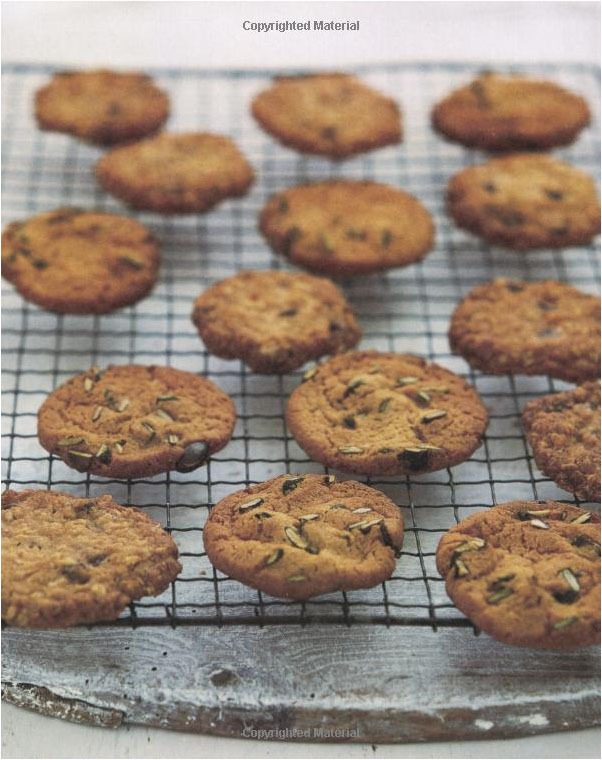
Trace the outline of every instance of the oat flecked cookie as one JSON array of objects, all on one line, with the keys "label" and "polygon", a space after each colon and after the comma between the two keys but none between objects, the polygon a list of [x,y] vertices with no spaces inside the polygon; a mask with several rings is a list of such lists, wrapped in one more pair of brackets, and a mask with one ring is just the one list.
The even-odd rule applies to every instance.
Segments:
[{"label": "oat flecked cookie", "polygon": [[369,588],[391,577],[403,539],[403,521],[400,509],[381,492],[355,481],[337,482],[332,475],[282,475],[226,497],[213,508],[204,528],[203,537],[206,553],[216,568],[247,585],[277,597],[302,599],[334,591]]},{"label": "oat flecked cookie", "polygon": [[38,414],[38,436],[42,446],[74,469],[108,477],[133,478],[144,477],[171,470],[189,472],[205,464],[210,455],[222,449],[231,438],[236,418],[235,408],[230,398],[209,380],[191,373],[167,367],[131,365],[127,366],[110,366],[103,371],[95,367],[71,379],[51,393],[40,408]]},{"label": "oat flecked cookie", "polygon": [[344,180],[334,180],[300,185],[286,189],[274,195],[263,209],[260,216],[260,229],[273,249],[297,264],[313,271],[334,276],[348,276],[359,275],[407,265],[421,260],[433,245],[434,227],[430,214],[416,198],[394,187],[373,182]]},{"label": "oat flecked cookie", "polygon": [[158,523],[136,508],[119,506],[107,495],[91,498],[76,498],[70,494],[43,490],[9,491],[2,494],[2,618],[11,625],[31,628],[58,628],[115,619],[130,602],[143,596],[160,594],[173,581],[181,570],[176,544]]},{"label": "oat flecked cookie", "polygon": [[548,395],[531,401],[525,407],[522,418],[528,441],[531,445],[538,468],[562,488],[587,501],[600,501],[601,479],[601,451],[600,418],[601,394],[599,381],[592,381],[572,390]]},{"label": "oat flecked cookie", "polygon": [[569,649],[600,643],[600,519],[598,515],[564,503],[515,501],[467,517],[443,536],[437,550],[437,567],[446,583],[446,590],[452,600],[473,624],[500,641],[514,645],[554,649]]},{"label": "oat flecked cookie", "polygon": [[532,79],[516,75],[504,75],[488,72],[479,76],[469,84],[454,91],[434,107],[431,117],[434,127],[449,138],[464,145],[494,151],[527,150],[543,150],[572,142],[580,131],[589,123],[590,115],[587,103],[579,96],[551,82]]},{"label": "oat flecked cookie", "polygon": [[546,155],[536,154],[514,154],[463,169],[450,180],[447,192],[448,211],[458,225],[492,243],[518,250],[567,247],[588,244],[600,231],[600,203],[596,187],[590,176],[572,166]]},{"label": "oat flecked cookie", "polygon": [[303,152],[342,159],[380,147],[399,143],[402,137],[401,120],[399,109],[395,101],[370,88],[352,76],[341,73],[322,73],[317,75],[276,77],[270,87],[256,96],[252,103],[252,114],[263,128],[282,143]]},{"label": "oat flecked cookie", "polygon": [[56,73],[50,82],[37,91],[35,97],[35,115],[39,126],[45,130],[67,133],[96,144],[107,145],[135,140],[153,134],[163,125],[169,114],[169,102],[167,94],[156,86],[150,77],[139,73],[118,72],[102,69],[87,71],[66,71]]},{"label": "oat flecked cookie", "polygon": [[449,340],[453,352],[464,357],[472,367],[490,374],[513,373],[531,375],[547,375],[571,382],[579,382],[600,377],[600,298],[582,292],[571,286],[553,280],[530,283],[522,281],[500,278],[478,286],[470,291],[453,312],[449,330]]},{"label": "oat flecked cookie", "polygon": [[315,461],[349,472],[368,474],[411,474],[434,471],[457,464],[469,458],[480,445],[487,422],[487,413],[475,389],[452,372],[415,356],[364,350],[340,355],[306,373],[303,382],[290,396],[286,411],[287,424],[297,442]]},{"label": "oat flecked cookie", "polygon": [[240,358],[255,372],[267,374],[288,372],[299,367],[309,360],[340,352],[354,346],[361,338],[361,330],[342,292],[328,280],[304,274],[294,274],[278,271],[243,271],[211,286],[195,302],[192,318],[205,344],[211,353],[226,359]]},{"label": "oat flecked cookie", "polygon": [[209,210],[225,198],[242,196],[247,192],[255,176],[250,165],[231,139],[225,136],[207,133],[163,133],[130,145],[113,148],[96,163],[96,177],[105,190],[134,208],[166,214],[204,212]]},{"label": "oat flecked cookie", "polygon": [[151,291],[156,281],[160,264],[160,256],[155,239],[147,229],[132,219],[103,212],[64,208],[40,214],[24,221],[12,222],[2,234],[2,276],[13,283],[23,297],[46,309],[60,313],[83,314],[104,314],[134,303],[143,298]]}]

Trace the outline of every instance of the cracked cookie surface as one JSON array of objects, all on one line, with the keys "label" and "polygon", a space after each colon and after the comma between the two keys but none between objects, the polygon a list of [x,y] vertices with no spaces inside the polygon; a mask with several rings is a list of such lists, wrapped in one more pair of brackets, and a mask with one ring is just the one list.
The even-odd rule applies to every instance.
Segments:
[{"label": "cracked cookie surface", "polygon": [[562,488],[576,495],[582,500],[599,502],[601,485],[600,388],[600,381],[588,382],[573,390],[548,395],[526,403],[522,418],[527,438],[533,450],[535,461],[540,470]]},{"label": "cracked cookie surface", "polygon": [[447,593],[459,609],[478,627],[500,641],[515,645],[557,649],[570,649],[600,642],[600,519],[598,515],[564,503],[515,501],[469,516],[446,533],[439,543],[436,556],[438,570],[445,580]]},{"label": "cracked cookie surface", "polygon": [[579,291],[571,286],[553,280],[530,283],[522,281],[500,278],[472,289],[453,312],[449,330],[449,340],[453,352],[464,357],[472,367],[491,374],[514,373],[532,375],[548,375],[571,382],[579,382],[600,377],[600,298]]},{"label": "cracked cookie surface", "polygon": [[205,464],[209,456],[224,447],[231,438],[236,418],[235,408],[230,398],[209,380],[191,373],[167,367],[128,365],[109,367],[103,371],[95,367],[71,379],[51,393],[40,408],[38,414],[38,435],[41,445],[75,469],[108,477],[135,478],[148,476],[175,469],[180,472],[189,472]]},{"label": "cracked cookie surface", "polygon": [[403,543],[403,521],[400,509],[381,492],[354,481],[339,482],[331,475],[293,475],[287,474],[229,495],[212,509],[203,532],[205,550],[216,568],[247,585],[277,597],[302,599],[333,591],[369,588],[387,579],[393,573],[396,557]]},{"label": "cracked cookie surface", "polygon": [[336,276],[359,275],[407,265],[422,259],[433,245],[434,227],[430,214],[416,198],[394,187],[372,182],[344,180],[335,180],[298,185],[282,191],[273,196],[262,210],[260,217],[260,228],[273,249],[293,262],[310,270]]},{"label": "cracked cookie surface", "polygon": [[70,494],[41,490],[9,491],[2,494],[2,618],[12,625],[34,628],[61,628],[77,624],[113,620],[132,600],[161,593],[181,570],[176,544],[158,523],[136,508],[119,506],[107,495],[91,498],[76,498]]},{"label": "cracked cookie surface", "polygon": [[156,242],[148,229],[132,219],[103,212],[65,208],[43,213],[26,220],[9,224],[2,234],[2,276],[13,283],[23,297],[46,309],[61,313],[102,314],[134,303],[147,295],[155,284],[160,264],[160,256]]},{"label": "cracked cookie surface", "polygon": [[367,474],[411,474],[434,471],[457,464],[469,458],[480,445],[487,423],[487,412],[474,388],[452,372],[415,356],[373,351],[345,353],[307,372],[303,382],[290,396],[286,411],[287,424],[297,442],[316,461],[344,471]]},{"label": "cracked cookie surface", "polygon": [[493,243],[517,250],[544,248],[556,248],[588,244],[600,231],[600,202],[595,184],[591,177],[571,165],[542,154],[515,154],[500,158],[493,159],[486,163],[464,169],[452,177],[447,188],[447,208],[457,225]]},{"label": "cracked cookie surface", "polygon": [[308,275],[274,271],[244,271],[210,286],[195,302],[192,318],[205,344],[211,353],[226,359],[240,358],[256,373],[283,373],[296,369],[309,360],[343,351],[355,345],[361,337],[361,330],[342,292],[329,280]]},{"label": "cracked cookie surface", "polygon": [[383,146],[400,143],[402,137],[401,118],[398,106],[394,101],[362,83],[355,77],[341,73],[323,73],[303,76],[276,77],[270,87],[257,95],[252,102],[252,114],[263,128],[282,143],[303,152],[328,156],[335,159],[342,159]]}]

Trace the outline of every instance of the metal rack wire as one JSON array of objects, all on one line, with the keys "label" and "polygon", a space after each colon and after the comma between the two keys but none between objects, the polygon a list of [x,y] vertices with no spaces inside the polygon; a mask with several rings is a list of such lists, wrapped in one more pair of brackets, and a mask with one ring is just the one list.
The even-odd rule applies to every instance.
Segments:
[{"label": "metal rack wire", "polygon": [[[161,597],[137,601],[116,621],[116,625],[250,625],[327,623],[429,626],[469,626],[448,599],[434,564],[435,547],[442,533],[469,513],[512,498],[571,500],[537,470],[521,429],[520,414],[525,400],[569,386],[543,377],[489,376],[477,373],[448,351],[447,328],[450,312],[472,286],[500,275],[528,279],[557,278],[594,293],[600,279],[597,247],[518,254],[491,247],[454,228],[443,211],[443,191],[449,177],[465,165],[483,160],[481,154],[443,141],[428,127],[431,103],[482,68],[471,64],[398,64],[359,67],[356,71],[366,81],[398,98],[404,111],[405,143],[341,163],[301,156],[278,145],[255,125],[247,110],[251,97],[268,83],[272,71],[151,71],[173,99],[169,129],[218,131],[232,135],[255,166],[258,179],[245,199],[225,202],[210,214],[173,218],[128,212],[150,227],[162,243],[164,261],[160,281],[150,297],[135,306],[106,316],[51,315],[22,300],[9,285],[3,283],[3,481],[6,487],[58,489],[84,496],[110,492],[119,503],[137,505],[162,522],[179,545],[183,566],[182,574]],[[416,477],[363,479],[388,494],[403,510],[407,530],[403,550],[392,578],[374,589],[328,595],[302,603],[277,600],[245,587],[215,571],[203,551],[202,530],[210,507],[226,494],[284,472],[324,471],[307,457],[287,432],[283,414],[288,394],[298,383],[303,370],[280,377],[254,375],[239,362],[219,360],[206,352],[189,318],[193,299],[210,284],[243,268],[287,268],[287,262],[271,253],[256,229],[257,213],[272,192],[295,183],[325,177],[366,178],[398,185],[420,198],[433,214],[437,228],[436,248],[421,264],[341,283],[365,330],[361,347],[421,354],[470,379],[484,399],[491,417],[484,444],[469,461],[451,469]],[[237,405],[238,419],[233,440],[202,469],[187,475],[175,473],[134,481],[118,481],[75,472],[40,448],[36,434],[36,411],[49,391],[91,364],[159,363],[205,374],[231,395]],[[3,223],[64,205],[124,212],[124,208],[98,188],[90,168],[102,152],[65,136],[37,131],[31,115],[32,92],[48,78],[52,68],[38,65],[5,65],[3,75]],[[585,95],[593,109],[598,109],[599,68],[584,65],[528,66],[528,73],[549,77]],[[599,110],[594,111],[592,124],[572,147],[556,153],[595,175],[599,169]]]}]

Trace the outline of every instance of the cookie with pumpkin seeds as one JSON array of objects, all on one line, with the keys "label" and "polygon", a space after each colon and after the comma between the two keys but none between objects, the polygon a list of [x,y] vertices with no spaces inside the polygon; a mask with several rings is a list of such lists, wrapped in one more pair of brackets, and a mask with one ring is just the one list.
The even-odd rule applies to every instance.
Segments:
[{"label": "cookie with pumpkin seeds", "polygon": [[470,516],[444,534],[439,543],[436,556],[438,570],[445,580],[447,593],[460,610],[479,628],[500,641],[515,645],[554,649],[569,649],[600,643],[600,519],[597,514],[560,502],[513,501]]},{"label": "cookie with pumpkin seeds", "polygon": [[535,461],[539,469],[561,487],[587,501],[600,501],[601,477],[601,467],[600,404],[601,400],[600,381],[591,381],[571,390],[548,395],[526,403],[522,418],[527,438],[533,450]]},{"label": "cookie with pumpkin seeds", "polygon": [[513,154],[464,169],[450,179],[447,191],[447,209],[458,225],[492,243],[518,250],[545,248],[558,248],[588,244],[600,231],[600,201],[595,184],[591,177],[575,167],[547,155],[537,154]]},{"label": "cookie with pumpkin seeds", "polygon": [[472,367],[490,374],[513,373],[531,375],[547,375],[571,382],[579,382],[600,377],[600,298],[580,291],[571,286],[552,280],[529,283],[522,281],[499,278],[476,287],[467,294],[452,314],[449,331],[449,341],[453,352],[464,357]]},{"label": "cookie with pumpkin seeds", "polygon": [[408,475],[438,470],[465,461],[480,446],[487,422],[487,412],[474,388],[463,379],[443,367],[410,355],[365,351],[345,353],[305,373],[304,381],[290,396],[286,411],[287,424],[297,442],[315,460],[343,471],[366,474]]},{"label": "cookie with pumpkin seeds", "polygon": [[397,188],[373,182],[348,180],[334,180],[299,185],[279,192],[270,199],[260,214],[260,229],[274,250],[289,258],[292,262],[313,271],[334,276],[354,276],[409,265],[422,259],[433,245],[434,227],[431,216],[419,200]]},{"label": "cookie with pumpkin seeds", "polygon": [[264,129],[284,144],[306,153],[322,155],[335,159],[344,159],[376,148],[399,143],[402,136],[400,111],[395,101],[362,83],[355,77],[342,73],[322,73],[310,75],[276,77],[270,87],[257,95],[252,102],[252,114]]},{"label": "cookie with pumpkin seeds", "polygon": [[104,314],[132,304],[145,297],[152,289],[156,281],[160,264],[160,255],[156,241],[148,229],[132,219],[103,212],[69,208],[63,208],[39,214],[29,219],[9,224],[2,234],[2,276],[13,284],[23,297],[46,309],[60,313],[79,314]]},{"label": "cookie with pumpkin seeds", "polygon": [[301,599],[336,591],[369,588],[391,577],[403,540],[403,521],[400,509],[381,492],[355,481],[337,482],[333,475],[293,475],[287,474],[231,494],[219,502],[212,510],[203,530],[204,547],[209,558],[216,568],[247,585],[277,597]]},{"label": "cookie with pumpkin seeds", "polygon": [[43,403],[38,412],[38,437],[42,446],[74,469],[108,477],[125,478],[145,477],[168,471],[189,472],[205,464],[210,456],[224,447],[231,438],[236,418],[234,404],[226,394],[206,378],[169,367],[128,365],[109,367],[103,371],[95,367],[71,379],[52,392]]}]

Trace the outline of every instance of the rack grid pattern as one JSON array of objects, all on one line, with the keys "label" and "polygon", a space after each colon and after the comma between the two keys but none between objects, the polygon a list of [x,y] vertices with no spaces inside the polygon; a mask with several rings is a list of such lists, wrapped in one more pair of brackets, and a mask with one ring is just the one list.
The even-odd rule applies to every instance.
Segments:
[{"label": "rack grid pattern", "polygon": [[[109,493],[120,503],[137,505],[164,524],[178,544],[184,568],[180,576],[162,596],[135,602],[114,625],[342,624],[418,625],[432,628],[470,625],[448,600],[434,563],[436,545],[443,532],[470,513],[513,498],[573,500],[537,470],[521,429],[520,416],[525,400],[570,386],[544,377],[490,376],[475,372],[448,350],[447,329],[451,310],[471,287],[499,275],[535,280],[553,277],[595,293],[600,276],[597,246],[519,254],[486,245],[452,226],[444,211],[444,189],[450,176],[466,165],[482,161],[484,155],[444,141],[430,130],[429,113],[432,103],[483,67],[471,64],[397,64],[356,68],[362,79],[400,100],[404,116],[404,143],[343,162],[301,156],[279,145],[255,125],[248,110],[251,97],[268,84],[272,71],[150,71],[169,92],[173,104],[169,129],[224,132],[236,140],[256,169],[257,179],[247,197],[225,202],[209,214],[172,217],[130,212],[98,188],[91,169],[102,151],[65,136],[38,131],[31,115],[32,94],[52,73],[51,66],[5,65],[3,75],[3,224],[55,207],[71,205],[128,213],[149,227],[161,241],[164,259],[160,280],[151,296],[135,306],[104,316],[54,315],[25,302],[7,283],[3,283],[3,483],[12,488],[52,488],[83,496]],[[287,431],[283,414],[287,398],[307,367],[284,376],[257,376],[236,361],[224,361],[207,354],[189,318],[193,300],[206,286],[243,268],[290,268],[287,262],[270,251],[257,230],[257,214],[272,192],[295,183],[332,177],[371,179],[399,186],[420,198],[434,216],[437,229],[436,247],[421,264],[341,283],[365,331],[360,347],[420,354],[462,375],[476,386],[491,414],[484,445],[466,462],[449,470],[413,477],[363,478],[365,482],[386,492],[403,511],[407,537],[393,577],[374,589],[326,595],[303,603],[278,600],[248,588],[214,570],[203,551],[202,532],[210,508],[226,494],[285,472],[324,472],[324,468],[308,459]],[[75,472],[40,448],[36,435],[36,411],[50,390],[91,365],[113,363],[164,364],[206,375],[233,397],[239,414],[233,440],[203,468],[187,475],[172,473],[143,480],[117,481]],[[507,69],[547,77],[584,94],[594,110],[599,108],[599,68],[581,65],[537,65]],[[594,111],[591,125],[572,146],[555,153],[596,176],[599,171],[599,111]]]}]

